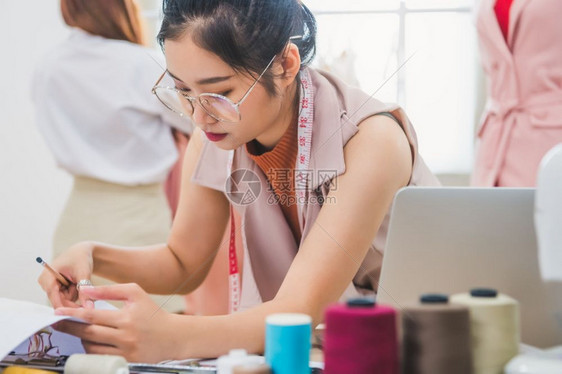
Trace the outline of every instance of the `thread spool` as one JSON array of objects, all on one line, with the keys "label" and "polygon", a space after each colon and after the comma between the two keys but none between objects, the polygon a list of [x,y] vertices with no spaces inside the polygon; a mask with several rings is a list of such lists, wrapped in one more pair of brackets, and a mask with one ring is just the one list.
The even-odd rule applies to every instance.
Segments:
[{"label": "thread spool", "polygon": [[266,364],[246,364],[242,365],[239,365],[233,368],[232,374],[271,374],[271,370],[269,366]]},{"label": "thread spool", "polygon": [[519,353],[520,334],[519,309],[517,301],[492,289],[474,289],[469,293],[459,294],[451,296],[451,303],[468,306],[470,310],[471,326],[471,334],[473,357],[474,374],[503,374],[504,366]]},{"label": "thread spool", "polygon": [[266,362],[275,374],[310,374],[309,361],[311,342],[311,317],[304,314],[274,314],[266,317],[266,331],[265,354]]},{"label": "thread spool", "polygon": [[247,364],[245,365],[263,364],[264,358],[256,355],[248,355],[247,351],[243,349],[233,349],[226,355],[220,356],[217,361],[217,374],[233,374],[233,368],[237,366]]},{"label": "thread spool", "polygon": [[66,362],[64,369],[64,374],[129,374],[128,362],[122,356],[106,355],[84,354],[75,354],[70,356]]},{"label": "thread spool", "polygon": [[470,328],[470,317],[468,307],[461,305],[450,305],[448,296],[435,294],[421,295],[419,304],[405,307],[402,312],[403,342],[403,372],[410,374],[472,374],[472,362]]},{"label": "thread spool", "polygon": [[324,374],[332,374],[363,373],[398,374],[398,347],[396,325],[396,311],[390,307],[375,305],[374,300],[362,299],[353,299],[344,304],[339,304],[329,307],[326,312],[325,318],[326,328],[324,342],[325,368]]}]

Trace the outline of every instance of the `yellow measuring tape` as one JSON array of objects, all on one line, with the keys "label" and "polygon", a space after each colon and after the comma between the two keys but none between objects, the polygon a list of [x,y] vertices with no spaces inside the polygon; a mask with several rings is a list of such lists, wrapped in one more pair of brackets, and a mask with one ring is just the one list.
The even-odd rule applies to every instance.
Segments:
[{"label": "yellow measuring tape", "polygon": [[14,367],[9,367],[0,372],[3,374],[58,374],[57,372],[44,370],[27,368],[23,367],[13,366]]}]

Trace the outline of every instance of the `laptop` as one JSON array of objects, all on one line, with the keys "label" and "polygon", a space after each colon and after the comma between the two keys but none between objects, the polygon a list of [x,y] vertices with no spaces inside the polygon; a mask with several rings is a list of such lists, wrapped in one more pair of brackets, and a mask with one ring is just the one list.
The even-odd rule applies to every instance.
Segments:
[{"label": "laptop", "polygon": [[398,191],[394,201],[379,285],[378,303],[392,305],[398,308],[416,302],[423,293],[441,293],[450,294],[467,292],[472,288],[480,287],[493,288],[518,300],[520,304],[522,343],[544,348],[562,344],[562,283],[545,283],[541,278],[538,262],[536,237],[534,227],[534,189],[506,188],[439,188],[409,187]]}]

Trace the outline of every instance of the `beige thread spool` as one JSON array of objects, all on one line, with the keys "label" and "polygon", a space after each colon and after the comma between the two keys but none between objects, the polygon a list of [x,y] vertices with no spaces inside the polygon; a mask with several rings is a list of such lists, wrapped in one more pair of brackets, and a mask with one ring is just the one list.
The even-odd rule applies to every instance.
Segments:
[{"label": "beige thread spool", "polygon": [[450,303],[465,305],[470,309],[472,345],[474,374],[502,374],[507,363],[519,353],[520,331],[519,305],[517,301],[492,289],[474,289],[469,293],[453,295]]},{"label": "beige thread spool", "polygon": [[270,367],[266,364],[243,364],[245,365],[240,365],[233,368],[233,370],[232,374],[271,374],[271,372]]},{"label": "beige thread spool", "polygon": [[129,370],[127,361],[122,356],[106,355],[82,354],[74,354],[67,359],[64,369],[64,374],[129,374]]}]

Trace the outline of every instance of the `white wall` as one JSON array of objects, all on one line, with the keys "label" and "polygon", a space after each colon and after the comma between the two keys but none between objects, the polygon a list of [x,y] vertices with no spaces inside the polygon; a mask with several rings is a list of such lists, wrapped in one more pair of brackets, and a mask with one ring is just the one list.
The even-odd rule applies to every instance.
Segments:
[{"label": "white wall", "polygon": [[70,188],[71,181],[68,175],[56,167],[55,163],[34,125],[34,114],[30,96],[32,71],[44,53],[67,36],[67,32],[60,17],[58,0],[0,0],[0,114],[0,296],[42,302],[46,299],[36,281],[42,269],[34,260],[38,255],[49,261],[51,254],[51,240],[55,225]]}]

